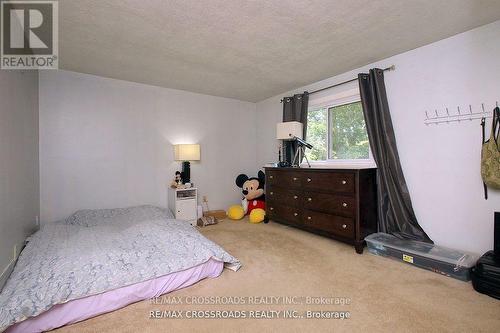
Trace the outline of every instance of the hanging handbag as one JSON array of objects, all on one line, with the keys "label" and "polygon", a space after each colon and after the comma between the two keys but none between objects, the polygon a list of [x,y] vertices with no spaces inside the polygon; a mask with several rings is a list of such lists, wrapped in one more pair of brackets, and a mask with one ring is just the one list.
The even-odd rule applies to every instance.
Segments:
[{"label": "hanging handbag", "polygon": [[[484,184],[491,188],[500,189],[500,144],[499,140],[500,124],[500,108],[496,107],[493,112],[493,118],[491,131],[489,139],[483,143],[481,154],[481,173]],[[483,127],[483,134],[484,132],[484,125]]]}]

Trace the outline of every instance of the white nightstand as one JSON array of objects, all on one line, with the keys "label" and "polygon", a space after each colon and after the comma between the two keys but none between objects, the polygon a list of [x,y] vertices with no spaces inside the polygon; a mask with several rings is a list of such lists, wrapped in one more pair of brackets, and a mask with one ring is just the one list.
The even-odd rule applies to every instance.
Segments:
[{"label": "white nightstand", "polygon": [[197,188],[189,188],[187,189],[171,189],[169,192],[169,202],[168,206],[174,215],[175,218],[181,220],[189,222],[191,225],[196,226],[198,217],[197,208]]}]

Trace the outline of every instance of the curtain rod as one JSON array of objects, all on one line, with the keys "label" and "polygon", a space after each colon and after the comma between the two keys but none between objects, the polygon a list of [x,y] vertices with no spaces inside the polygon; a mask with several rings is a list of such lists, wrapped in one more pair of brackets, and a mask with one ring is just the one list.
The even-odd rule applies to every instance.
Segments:
[{"label": "curtain rod", "polygon": [[[357,77],[349,80],[348,80],[329,86],[316,90],[309,92],[309,95],[323,91],[331,88],[346,84],[352,82],[357,81],[358,79]],[[387,71],[395,70],[395,65],[392,65],[388,67],[383,69],[384,72]],[[282,102],[283,100],[279,101]]]}]

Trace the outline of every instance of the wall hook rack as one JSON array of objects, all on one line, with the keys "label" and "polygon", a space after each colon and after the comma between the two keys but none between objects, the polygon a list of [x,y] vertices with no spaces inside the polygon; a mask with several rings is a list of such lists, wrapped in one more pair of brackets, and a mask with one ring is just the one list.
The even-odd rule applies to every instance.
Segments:
[{"label": "wall hook rack", "polygon": [[[461,109],[458,105],[456,114],[451,114],[448,107],[444,107],[443,111],[439,111],[435,108],[433,114],[429,115],[429,111],[425,110],[425,116],[424,123],[427,125],[445,123],[449,124],[455,122],[459,123],[462,121],[472,121],[476,119],[491,118],[493,113],[492,111],[486,111],[484,103],[481,103],[481,111],[475,112],[473,111],[473,107],[470,103],[468,106],[468,112]],[[495,102],[496,107],[498,107],[498,101]]]}]

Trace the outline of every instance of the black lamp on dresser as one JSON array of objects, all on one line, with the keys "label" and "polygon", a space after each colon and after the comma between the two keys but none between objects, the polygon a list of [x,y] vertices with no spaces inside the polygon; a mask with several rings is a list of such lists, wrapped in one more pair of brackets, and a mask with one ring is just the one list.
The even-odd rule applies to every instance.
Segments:
[{"label": "black lamp on dresser", "polygon": [[319,234],[354,245],[357,253],[362,254],[364,245],[364,237],[377,231],[377,215],[376,168],[354,169],[288,168],[266,167],[266,208],[269,219],[279,223],[290,225],[304,230]]}]

